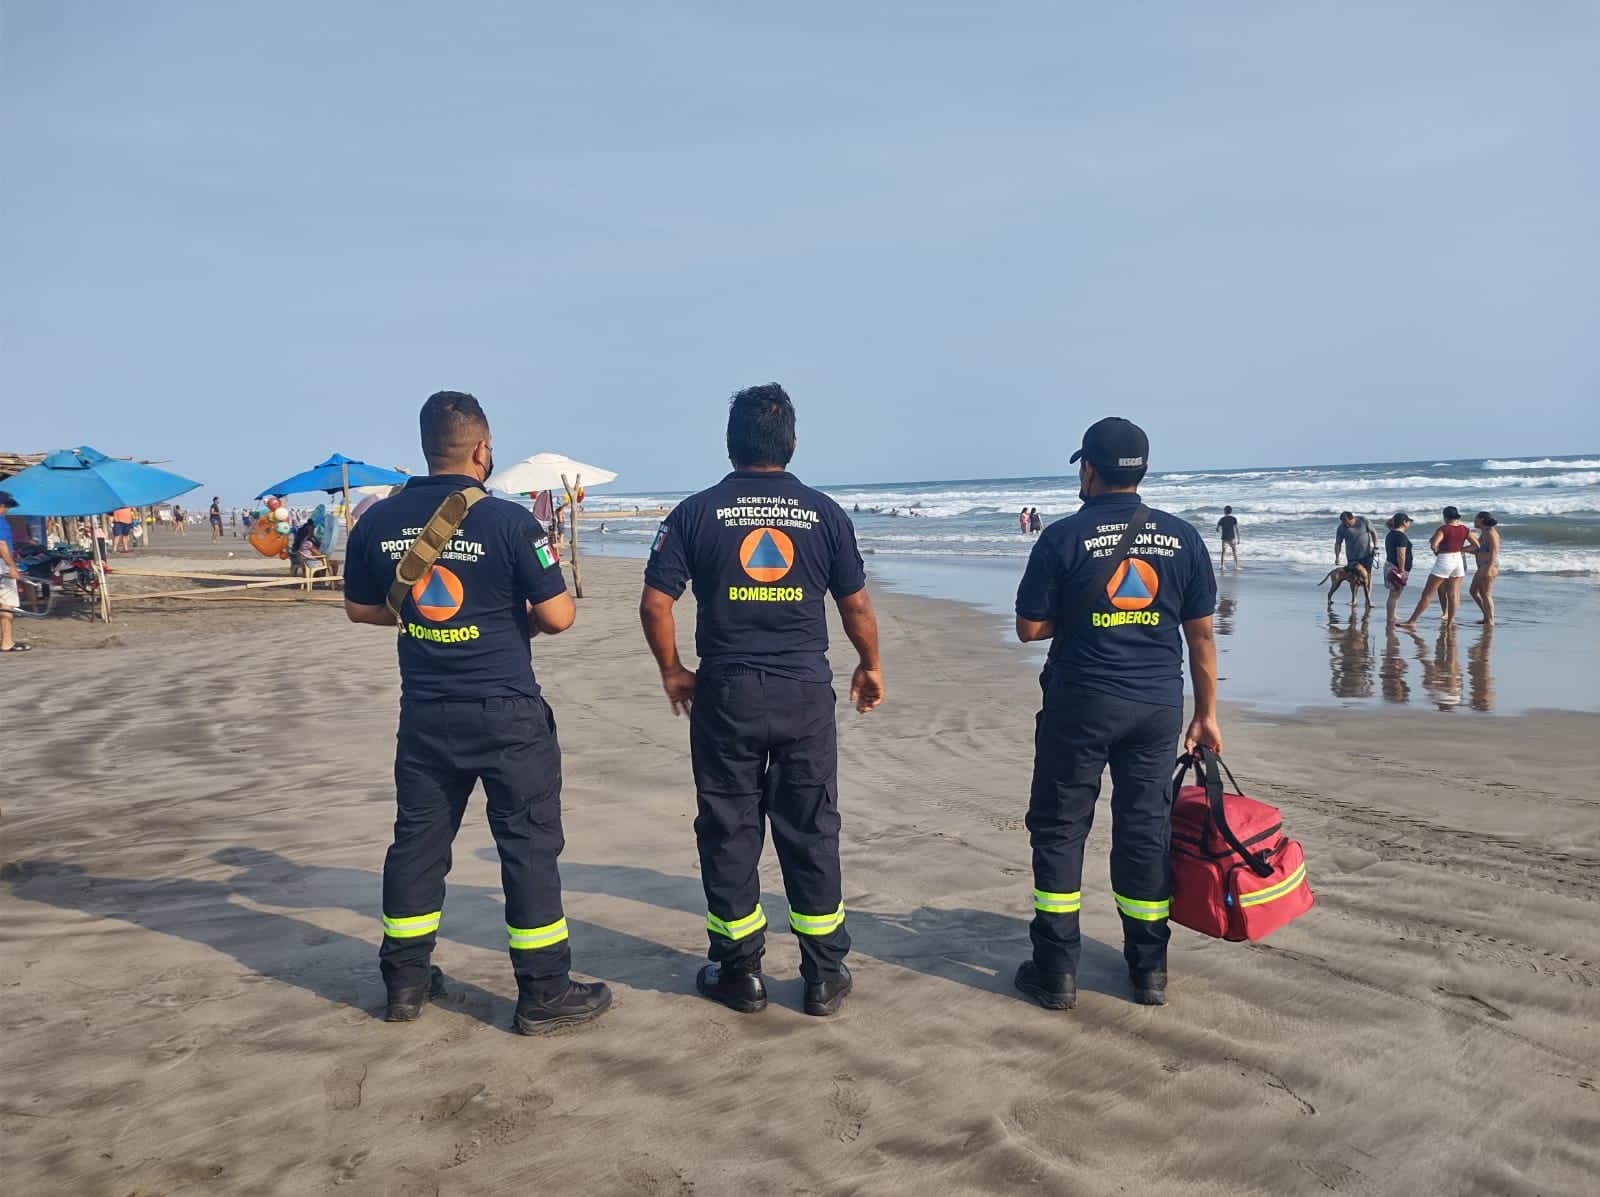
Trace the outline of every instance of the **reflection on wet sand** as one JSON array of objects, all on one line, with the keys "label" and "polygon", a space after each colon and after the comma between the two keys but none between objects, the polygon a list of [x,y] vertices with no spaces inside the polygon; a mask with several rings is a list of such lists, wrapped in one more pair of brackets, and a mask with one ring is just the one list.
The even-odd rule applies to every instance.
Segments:
[{"label": "reflection on wet sand", "polygon": [[1331,688],[1334,696],[1343,699],[1370,698],[1375,693],[1374,665],[1370,634],[1370,611],[1358,616],[1352,613],[1343,625],[1340,616],[1330,612],[1328,618]]},{"label": "reflection on wet sand", "polygon": [[[1460,660],[1458,633],[1454,626],[1441,627],[1432,647],[1415,629],[1386,626],[1385,648],[1380,672],[1383,698],[1388,702],[1404,703],[1410,700],[1411,688],[1406,676],[1408,664],[1404,651],[1408,641],[1421,668],[1422,686],[1438,709],[1445,711],[1458,709],[1463,699],[1463,673]],[[1488,712],[1493,708],[1494,685],[1491,667],[1493,627],[1485,627],[1467,653],[1466,681],[1471,684],[1466,697],[1473,711]]]},{"label": "reflection on wet sand", "polygon": [[1214,630],[1217,635],[1231,635],[1233,631],[1233,621],[1237,603],[1236,597],[1230,594],[1219,594],[1216,609],[1214,623]]}]

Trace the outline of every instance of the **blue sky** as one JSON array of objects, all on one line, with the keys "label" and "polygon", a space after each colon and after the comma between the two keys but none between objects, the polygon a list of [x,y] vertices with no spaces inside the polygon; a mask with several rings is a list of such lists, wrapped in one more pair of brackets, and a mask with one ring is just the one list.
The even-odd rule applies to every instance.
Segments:
[{"label": "blue sky", "polygon": [[620,489],[691,488],[720,473],[726,395],[773,378],[788,386],[800,412],[799,473],[817,482],[1061,474],[1085,424],[1115,412],[1147,426],[1157,469],[1600,450],[1600,6],[1579,2],[1086,5],[1055,3],[602,4],[598,5],[0,0],[0,450],[81,443],[162,460],[237,499],[334,451],[415,468],[417,407],[436,388],[472,389],[490,411],[501,461],[551,449],[618,469]]}]

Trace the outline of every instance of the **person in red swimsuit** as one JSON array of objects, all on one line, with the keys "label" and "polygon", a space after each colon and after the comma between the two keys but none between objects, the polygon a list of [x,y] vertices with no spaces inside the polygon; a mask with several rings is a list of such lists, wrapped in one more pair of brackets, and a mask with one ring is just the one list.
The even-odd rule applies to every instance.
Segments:
[{"label": "person in red swimsuit", "polygon": [[1422,595],[1415,610],[1401,626],[1412,626],[1429,605],[1435,593],[1439,594],[1443,625],[1452,625],[1459,607],[1460,593],[1465,571],[1464,549],[1476,551],[1478,544],[1471,528],[1461,522],[1459,510],[1454,505],[1443,508],[1444,523],[1431,535],[1430,546],[1436,555]]}]

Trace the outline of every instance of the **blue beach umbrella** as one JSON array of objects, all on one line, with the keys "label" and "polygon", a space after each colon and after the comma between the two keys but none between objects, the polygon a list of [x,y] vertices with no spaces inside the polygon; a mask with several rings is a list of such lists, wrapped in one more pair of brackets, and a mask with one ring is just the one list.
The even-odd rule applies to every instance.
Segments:
[{"label": "blue beach umbrella", "polygon": [[335,453],[325,461],[310,469],[264,488],[255,497],[282,496],[314,492],[334,493],[350,487],[404,485],[408,480],[408,475],[399,471],[376,466]]},{"label": "blue beach umbrella", "polygon": [[147,507],[187,493],[202,484],[160,468],[131,461],[114,459],[85,445],[74,449],[58,451],[6,481],[3,486],[18,501],[14,514],[37,516],[81,516],[102,514],[123,507]]}]

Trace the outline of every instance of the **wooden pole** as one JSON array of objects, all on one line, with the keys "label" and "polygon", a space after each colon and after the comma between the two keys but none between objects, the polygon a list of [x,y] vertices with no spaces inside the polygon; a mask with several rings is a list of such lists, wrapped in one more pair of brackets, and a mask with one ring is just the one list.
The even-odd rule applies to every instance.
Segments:
[{"label": "wooden pole", "polygon": [[579,554],[579,505],[574,488],[581,489],[581,475],[575,475],[571,483],[563,473],[562,481],[569,499],[569,509],[571,513],[571,554],[575,597],[580,599],[584,597]]},{"label": "wooden pole", "polygon": [[93,543],[95,568],[99,584],[98,588],[102,620],[108,624],[111,620],[110,598],[106,571],[100,549],[100,538],[94,534],[95,524],[100,517],[92,517],[90,529],[90,538]]},{"label": "wooden pole", "polygon": [[[341,466],[344,513],[345,530],[347,537],[353,523],[349,489],[349,473],[348,462],[342,462]],[[330,542],[332,538],[330,534]]]}]

